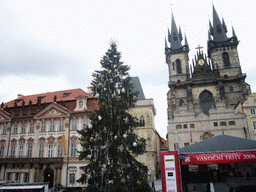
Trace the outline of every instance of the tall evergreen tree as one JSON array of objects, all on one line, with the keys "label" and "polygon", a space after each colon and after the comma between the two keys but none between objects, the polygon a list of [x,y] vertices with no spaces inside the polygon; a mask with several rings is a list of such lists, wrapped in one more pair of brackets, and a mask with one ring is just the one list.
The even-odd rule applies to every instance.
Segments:
[{"label": "tall evergreen tree", "polygon": [[80,152],[80,159],[89,159],[90,163],[83,167],[85,174],[78,180],[81,182],[87,180],[88,184],[86,190],[92,192],[112,192],[116,191],[120,192],[131,191],[147,192],[152,191],[147,180],[147,167],[135,159],[136,155],[144,153],[146,148],[146,140],[133,133],[134,128],[138,126],[138,120],[128,113],[128,109],[134,106],[137,93],[134,92],[133,87],[130,83],[130,78],[128,73],[129,67],[121,62],[121,54],[117,50],[116,44],[113,42],[108,50],[101,60],[102,70],[93,72],[93,79],[92,84],[94,96],[98,99],[99,109],[91,114],[90,118],[91,122],[90,126],[85,126],[83,130],[79,131],[81,135],[81,144],[84,150]]}]

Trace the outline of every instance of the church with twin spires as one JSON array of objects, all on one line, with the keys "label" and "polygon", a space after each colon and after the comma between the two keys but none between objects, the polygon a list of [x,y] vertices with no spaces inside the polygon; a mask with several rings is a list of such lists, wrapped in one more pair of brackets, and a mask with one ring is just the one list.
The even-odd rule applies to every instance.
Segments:
[{"label": "church with twin spires", "polygon": [[169,80],[168,84],[169,88],[167,95],[168,111],[168,134],[169,150],[176,150],[181,147],[218,135],[223,134],[247,138],[248,136],[248,127],[245,120],[245,116],[240,109],[238,111],[237,105],[251,92],[250,85],[245,82],[246,76],[242,71],[238,55],[237,47],[239,42],[234,29],[232,28],[232,37],[227,37],[227,27],[223,18],[221,21],[213,5],[213,20],[209,22],[208,40],[207,45],[207,55],[202,51],[200,46],[197,47],[198,51],[193,60],[189,60],[189,47],[186,35],[184,38],[184,44],[182,44],[183,38],[180,27],[178,31],[173,15],[172,17],[171,30],[168,29],[168,37],[165,41],[165,48],[166,62],[168,66]]}]

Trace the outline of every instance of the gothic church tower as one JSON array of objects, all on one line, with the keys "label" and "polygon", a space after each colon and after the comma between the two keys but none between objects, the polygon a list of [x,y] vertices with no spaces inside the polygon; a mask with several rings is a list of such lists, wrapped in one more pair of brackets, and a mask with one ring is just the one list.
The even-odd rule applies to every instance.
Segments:
[{"label": "gothic church tower", "polygon": [[[186,87],[182,86],[181,85],[188,80],[189,70],[189,66],[188,62],[189,60],[188,55],[189,49],[186,37],[185,35],[185,43],[182,47],[181,41],[182,43],[183,38],[182,36],[181,29],[177,30],[177,27],[173,16],[172,14],[171,34],[168,28],[168,41],[170,44],[170,48],[168,47],[166,39],[165,41],[165,45],[166,63],[168,64],[169,72],[169,86],[170,90],[168,93],[168,118],[175,110],[177,105],[179,105],[178,103],[181,102],[180,105],[184,104],[183,98],[184,99],[188,96],[184,93],[186,92]],[[178,93],[183,93],[181,94]]]},{"label": "gothic church tower", "polygon": [[171,33],[168,28],[168,43],[165,39],[165,48],[166,62],[168,66],[169,74],[169,83],[168,81],[169,90],[167,94],[168,110],[168,134],[169,150],[177,150],[177,148],[185,146],[204,139],[224,133],[228,135],[243,137],[248,137],[247,125],[245,123],[245,118],[243,114],[233,109],[239,101],[243,101],[250,92],[250,86],[245,82],[246,74],[243,74],[240,65],[237,48],[239,42],[235,33],[234,29],[232,29],[232,37],[227,37],[227,28],[224,19],[220,20],[218,15],[213,5],[213,22],[209,21],[208,43],[208,55],[204,54],[200,46],[197,47],[198,50],[193,60],[189,61],[189,48],[186,37],[183,46],[182,43],[183,38],[180,27],[178,31],[173,15],[172,14]]},{"label": "gothic church tower", "polygon": [[227,35],[227,28],[223,18],[221,22],[217,13],[213,5],[213,26],[210,20],[209,24],[208,55],[207,57],[201,49],[203,47],[198,47],[198,52],[190,65],[188,55],[189,49],[186,37],[185,40],[184,45],[182,45],[182,34],[180,28],[178,32],[173,15],[172,16],[171,33],[168,28],[168,41],[170,44],[170,48],[165,40],[165,47],[166,61],[169,71],[169,81],[168,85],[170,89],[167,95],[168,101],[168,119],[172,119],[175,110],[184,105],[189,109],[199,113],[202,111],[206,114],[220,100],[226,104],[234,107],[238,102],[243,100],[250,92],[250,86],[245,83],[246,74],[243,74],[241,68],[238,55],[237,48],[239,42],[236,36],[234,29],[232,29],[232,37],[228,38]]}]

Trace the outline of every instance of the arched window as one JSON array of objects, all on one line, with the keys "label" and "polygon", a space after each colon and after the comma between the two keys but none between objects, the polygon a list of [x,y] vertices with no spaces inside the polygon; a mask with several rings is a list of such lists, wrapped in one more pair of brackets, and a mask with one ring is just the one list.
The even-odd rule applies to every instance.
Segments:
[{"label": "arched window", "polygon": [[229,91],[232,92],[233,92],[233,86],[230,85],[229,87]]},{"label": "arched window", "polygon": [[179,105],[180,107],[184,105],[184,102],[181,98],[179,101]]},{"label": "arched window", "polygon": [[202,92],[199,96],[200,105],[203,112],[204,113],[208,115],[209,115],[209,111],[212,107],[214,105],[212,93],[209,91],[206,90]]},{"label": "arched window", "polygon": [[176,60],[176,64],[177,74],[183,73],[182,72],[181,63],[180,59],[178,59]]},{"label": "arched window", "polygon": [[225,51],[222,55],[223,59],[224,67],[226,67],[230,66],[229,54],[226,52]]},{"label": "arched window", "polygon": [[139,126],[141,127],[145,127],[145,120],[143,116],[140,117]]}]

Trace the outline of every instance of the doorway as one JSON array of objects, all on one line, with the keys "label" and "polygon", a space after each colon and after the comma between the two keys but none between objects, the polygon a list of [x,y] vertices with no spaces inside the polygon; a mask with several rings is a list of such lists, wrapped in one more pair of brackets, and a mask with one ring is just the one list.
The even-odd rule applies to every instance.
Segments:
[{"label": "doorway", "polygon": [[53,183],[54,175],[53,169],[49,168],[46,168],[44,172],[44,182],[49,182],[49,188],[52,188],[53,187]]}]

